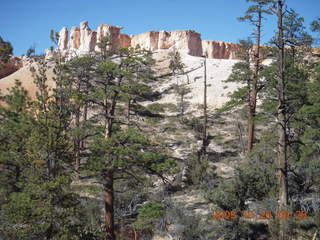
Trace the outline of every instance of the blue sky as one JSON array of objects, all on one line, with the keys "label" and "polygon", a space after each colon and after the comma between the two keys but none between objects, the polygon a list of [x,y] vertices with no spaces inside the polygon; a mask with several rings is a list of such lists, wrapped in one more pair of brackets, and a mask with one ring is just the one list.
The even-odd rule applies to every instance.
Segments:
[{"label": "blue sky", "polygon": [[[237,21],[237,17],[243,15],[248,6],[245,0],[162,0],[160,1],[150,0],[33,0],[1,0],[0,27],[0,35],[6,40],[11,42],[14,48],[14,55],[23,55],[30,46],[35,45],[38,53],[51,46],[49,36],[50,28],[58,31],[65,26],[69,28],[73,26],[78,26],[81,21],[88,20],[90,28],[95,29],[102,23],[123,26],[122,32],[129,34],[136,34],[152,30],[164,30],[191,29],[201,33],[202,39],[211,40],[219,40],[235,42],[248,36],[253,27],[246,23],[241,23]],[[309,26],[310,22],[317,17],[320,17],[320,0],[287,0],[288,6],[294,9],[305,18],[306,25]],[[274,32],[275,22],[274,17],[267,19],[263,36],[264,42],[268,41]]]}]

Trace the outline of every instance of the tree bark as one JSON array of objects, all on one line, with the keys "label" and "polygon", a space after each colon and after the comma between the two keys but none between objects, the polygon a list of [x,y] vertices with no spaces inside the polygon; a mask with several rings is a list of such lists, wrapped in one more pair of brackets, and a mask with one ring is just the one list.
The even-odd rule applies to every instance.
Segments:
[{"label": "tree bark", "polygon": [[[86,123],[88,116],[87,118],[88,114],[88,108],[87,103],[85,103],[83,112],[83,121]],[[86,140],[84,139],[80,141],[80,147],[81,151],[84,151],[86,147]]]},{"label": "tree bark", "polygon": [[[110,168],[104,172],[104,192],[105,214],[105,222],[106,240],[116,240],[114,229],[114,207],[113,209],[114,196],[113,183],[114,179],[113,174],[114,176],[114,169]],[[104,134],[105,139],[111,138],[112,134],[112,129],[115,111],[117,100],[118,92],[115,92],[114,96],[113,96],[109,106],[107,97],[106,98],[104,103],[105,107],[104,112],[105,110],[105,136]],[[112,156],[110,153],[109,157],[109,161],[112,162]],[[107,96],[107,86],[105,86],[105,92],[106,96]],[[106,162],[106,167],[108,167],[108,162]]]},{"label": "tree bark", "polygon": [[114,240],[116,239],[114,231],[114,211],[113,206],[114,200],[113,181],[113,170],[107,170],[105,173],[104,195],[105,211],[105,220],[106,240]]},{"label": "tree bark", "polygon": [[131,118],[130,120],[131,105],[131,99],[128,99],[127,105],[128,103],[127,108],[127,115],[128,127],[130,123]]},{"label": "tree bark", "polygon": [[261,30],[262,16],[261,7],[260,10],[258,14],[258,19],[256,37],[256,50],[254,55],[255,61],[255,66],[252,87],[249,97],[249,104],[248,125],[248,135],[247,152],[251,152],[254,143],[255,119],[254,119],[256,112],[256,107],[258,88],[257,83],[258,85],[258,80],[260,68],[260,60]]},{"label": "tree bark", "polygon": [[[109,169],[104,172],[104,193],[105,215],[105,229],[106,233],[105,240],[115,240],[114,225],[114,214],[113,203],[114,199],[113,182],[113,169]],[[112,117],[111,119],[110,117],[106,119],[105,134],[105,138],[107,139],[111,137],[112,133],[112,122],[113,124]],[[111,156],[109,156],[110,162],[111,160]],[[108,109],[106,112],[109,113]],[[108,164],[107,162],[106,165]]]},{"label": "tree bark", "polygon": [[[278,118],[278,154],[279,176],[279,210],[286,210],[288,203],[288,194],[287,171],[287,136],[286,131],[287,127],[286,110],[285,85],[284,52],[284,45],[283,22],[283,14],[284,0],[278,0],[277,6],[278,28],[278,78],[278,84],[277,88],[278,92],[278,108],[277,112]],[[286,231],[285,220],[280,220],[280,225],[279,240],[285,240],[287,236]]]},{"label": "tree bark", "polygon": [[[79,180],[80,161],[80,139],[77,132],[77,134],[74,141],[74,145],[75,159],[75,163],[76,179]],[[75,118],[75,123],[77,131],[78,130],[80,126],[80,108],[78,108],[77,111]]]},{"label": "tree bark", "polygon": [[253,147],[254,142],[255,128],[255,122],[254,118],[256,111],[256,101],[257,93],[256,88],[253,87],[251,92],[250,95],[249,113],[248,116],[248,139],[247,148],[247,152],[251,152]]},{"label": "tree bark", "polygon": [[[79,135],[80,122],[81,108],[80,104],[78,103],[77,105],[75,117],[75,126],[77,130],[77,133],[74,140],[74,144],[75,162],[76,180],[79,180],[80,161],[80,151],[81,143]],[[79,77],[77,87],[77,91],[80,92],[81,90],[81,84],[80,79]]]},{"label": "tree bark", "polygon": [[207,77],[206,62],[206,58],[205,56],[204,65],[204,97],[203,102],[204,100],[203,106],[204,104],[203,112],[204,116],[203,131],[203,141],[202,146],[203,150],[202,152],[204,156],[206,154],[207,142]]},{"label": "tree bark", "polygon": [[185,86],[182,86],[182,90],[181,90],[182,92],[180,94],[180,105],[181,103],[180,110],[180,116],[182,120],[184,116],[184,91],[183,87]]},{"label": "tree bark", "polygon": [[[83,121],[85,124],[88,118],[88,103],[87,99],[86,99],[84,103],[83,110]],[[85,88],[84,90],[85,98],[89,97],[88,96],[89,92],[89,85],[88,80],[89,82],[88,77],[85,81]],[[86,141],[84,138],[81,142],[81,149],[83,152],[86,147]]]}]

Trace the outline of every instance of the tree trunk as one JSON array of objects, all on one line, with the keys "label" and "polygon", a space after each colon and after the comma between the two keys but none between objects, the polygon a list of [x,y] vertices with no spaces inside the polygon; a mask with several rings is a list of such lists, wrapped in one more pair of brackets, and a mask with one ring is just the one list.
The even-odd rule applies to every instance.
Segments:
[{"label": "tree trunk", "polygon": [[256,37],[256,51],[254,55],[255,61],[255,66],[253,79],[251,92],[249,98],[249,104],[248,125],[248,135],[247,152],[251,152],[254,143],[255,119],[254,119],[256,111],[256,107],[258,88],[257,83],[258,85],[258,80],[260,68],[260,60],[261,30],[262,16],[261,7],[260,10],[258,14],[258,19]]},{"label": "tree trunk", "polygon": [[107,120],[106,118],[105,127],[105,138],[107,138],[111,137],[111,134],[113,122],[112,119],[108,118]]},{"label": "tree trunk", "polygon": [[244,153],[245,151],[245,147],[246,149],[245,143],[243,139],[243,135],[242,126],[240,122],[238,121],[236,121],[236,125],[238,130],[239,136],[239,140],[241,148],[241,152]]},{"label": "tree trunk", "polygon": [[[114,231],[114,210],[113,206],[114,196],[113,183],[114,177],[113,179],[114,169],[109,169],[104,172],[104,192],[105,214],[105,222],[106,240],[114,240],[116,239]],[[118,92],[113,97],[109,107],[107,97],[105,100],[105,133],[104,137],[107,139],[112,137],[112,129],[114,116],[117,100]],[[109,155],[109,161],[112,162],[112,157],[113,156]],[[106,97],[107,95],[107,86],[105,89]],[[106,162],[106,166],[109,164]]]},{"label": "tree trunk", "polygon": [[[88,113],[88,108],[87,103],[85,103],[83,113],[83,120],[86,124]],[[80,141],[80,147],[81,151],[84,151],[86,147],[86,143],[85,139],[84,139]]]},{"label": "tree trunk", "polygon": [[[287,172],[287,141],[286,126],[287,124],[285,90],[285,83],[284,60],[284,46],[283,23],[283,14],[284,0],[278,0],[277,14],[278,20],[278,84],[277,88],[278,92],[278,109],[277,113],[278,117],[278,153],[279,175],[279,210],[286,210],[288,203],[288,195]],[[287,236],[286,231],[285,220],[280,220],[280,225],[279,240],[285,240]]]},{"label": "tree trunk", "polygon": [[130,119],[131,105],[131,99],[129,99],[127,105],[128,103],[127,108],[127,115],[128,127],[130,123]]},{"label": "tree trunk", "polygon": [[[80,153],[81,141],[79,135],[80,122],[81,108],[81,104],[79,103],[77,103],[77,105],[75,117],[75,126],[77,130],[77,132],[74,141],[74,147],[75,159],[75,163],[76,179],[79,180],[80,161]],[[79,78],[78,80],[77,87],[77,91],[80,92],[81,90],[81,83]]]},{"label": "tree trunk", "polygon": [[[75,164],[76,180],[79,180],[80,161],[80,140],[78,134],[77,132],[77,134],[74,141],[74,146],[75,160]],[[77,111],[75,118],[75,123],[77,131],[78,130],[80,126],[80,108],[78,108]]]},{"label": "tree trunk", "polygon": [[[84,104],[83,111],[83,120],[85,124],[88,118],[88,103],[86,99]],[[85,97],[87,97],[89,93],[89,88],[88,79],[86,80],[85,93]],[[86,142],[84,138],[81,142],[81,149],[83,152],[86,147]]]},{"label": "tree trunk", "polygon": [[[105,240],[115,240],[114,225],[114,214],[113,203],[114,199],[113,182],[113,171],[114,170],[110,169],[104,172],[104,193],[105,215],[105,227],[106,235]],[[105,138],[107,139],[111,137],[112,133],[112,122],[113,124],[112,118],[108,117],[107,117],[105,125]],[[106,110],[106,114],[110,111]],[[109,156],[110,162],[111,160],[111,156]],[[107,162],[106,165],[108,164]]]},{"label": "tree trunk", "polygon": [[312,240],[316,240],[318,232],[318,230],[316,230],[316,231],[312,239]]},{"label": "tree trunk", "polygon": [[180,96],[180,100],[181,106],[180,107],[181,119],[183,119],[184,115],[184,91],[183,88]]},{"label": "tree trunk", "polygon": [[105,211],[105,220],[106,240],[115,240],[114,225],[114,213],[113,204],[114,200],[113,181],[113,171],[108,169],[105,173],[104,195]]},{"label": "tree trunk", "polygon": [[207,142],[207,77],[206,62],[206,58],[205,56],[204,65],[204,97],[203,101],[204,101],[203,105],[204,105],[203,111],[204,116],[203,133],[203,141],[202,146],[203,150],[202,152],[204,156],[206,154]]},{"label": "tree trunk", "polygon": [[250,95],[250,99],[248,117],[248,136],[247,151],[250,152],[252,151],[254,140],[254,135],[255,125],[254,118],[256,111],[256,103],[257,91],[256,87],[252,86],[252,89]]}]

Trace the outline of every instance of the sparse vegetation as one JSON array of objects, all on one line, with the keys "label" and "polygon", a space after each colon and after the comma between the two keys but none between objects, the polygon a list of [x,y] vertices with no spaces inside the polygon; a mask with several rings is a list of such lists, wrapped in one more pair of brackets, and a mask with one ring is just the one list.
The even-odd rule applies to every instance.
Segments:
[{"label": "sparse vegetation", "polygon": [[[59,47],[59,33],[51,31],[51,39],[56,47],[50,60],[30,49],[27,53],[36,93],[32,99],[22,85],[24,79],[16,80],[15,85],[0,97],[0,239],[35,240],[120,240],[161,238],[179,240],[210,240],[272,239],[283,240],[318,239],[320,232],[320,157],[320,69],[319,56],[313,54],[311,45],[314,41],[304,25],[304,19],[282,0],[247,0],[251,5],[240,20],[248,22],[255,27],[255,41],[241,40],[236,54],[240,59],[234,65],[225,85],[237,83],[224,107],[212,110],[207,98],[212,89],[207,78],[207,68],[214,66],[207,58],[192,58],[203,65],[189,69],[179,51],[166,52],[166,59],[155,61],[153,53],[140,47],[116,48],[111,35],[100,36],[96,51],[68,58]],[[277,18],[276,34],[265,47],[261,42],[262,21],[266,15]],[[12,45],[0,38],[0,70],[12,58]],[[199,104],[193,104],[194,90],[188,74],[199,69],[193,82],[200,80],[196,86],[202,89]],[[314,19],[310,29],[318,34],[320,30],[320,19]],[[163,74],[158,65],[165,66],[167,73]],[[161,102],[167,95],[171,96],[167,102]],[[48,87],[51,80],[55,87]],[[215,211],[223,213],[217,217]],[[266,59],[271,62],[263,64]]]}]

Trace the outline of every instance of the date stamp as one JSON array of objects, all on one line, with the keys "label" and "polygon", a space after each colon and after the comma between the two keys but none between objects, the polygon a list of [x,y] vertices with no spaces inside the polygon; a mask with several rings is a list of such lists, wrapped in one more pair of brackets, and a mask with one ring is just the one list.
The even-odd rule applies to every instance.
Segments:
[{"label": "date stamp", "polygon": [[216,210],[212,211],[212,218],[216,220],[227,219],[234,219],[242,217],[246,219],[262,219],[267,220],[275,218],[276,219],[283,220],[287,220],[291,218],[293,218],[296,220],[303,220],[308,218],[309,217],[307,212],[305,211],[300,210],[293,212],[292,212],[285,210],[280,210],[274,213],[272,211],[268,210],[253,211],[251,210],[238,211],[232,210],[228,211],[222,210]]}]

